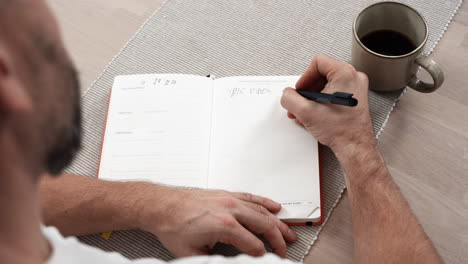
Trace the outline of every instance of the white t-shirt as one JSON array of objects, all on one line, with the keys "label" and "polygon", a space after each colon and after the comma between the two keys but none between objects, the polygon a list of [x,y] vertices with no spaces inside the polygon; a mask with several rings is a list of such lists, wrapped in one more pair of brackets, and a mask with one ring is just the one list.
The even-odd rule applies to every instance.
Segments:
[{"label": "white t-shirt", "polygon": [[[156,259],[150,259],[130,260],[115,252],[111,253],[107,252],[101,250],[79,242],[75,237],[64,238],[55,227],[44,227],[43,232],[50,243],[52,248],[52,252],[50,257],[46,264],[98,264],[167,264],[167,262]],[[272,254],[267,254],[259,258],[255,258],[245,255],[241,255],[229,258],[221,256],[205,256],[184,258],[172,261],[171,264],[257,264],[295,264],[288,260],[282,259]]]}]

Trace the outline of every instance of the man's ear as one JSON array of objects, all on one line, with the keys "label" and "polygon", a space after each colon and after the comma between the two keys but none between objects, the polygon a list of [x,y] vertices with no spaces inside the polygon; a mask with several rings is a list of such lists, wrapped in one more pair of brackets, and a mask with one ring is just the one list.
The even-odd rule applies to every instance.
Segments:
[{"label": "man's ear", "polygon": [[9,114],[7,113],[27,112],[32,111],[32,99],[25,86],[22,84],[16,71],[15,71],[13,58],[9,54],[7,48],[0,42],[0,113]]}]

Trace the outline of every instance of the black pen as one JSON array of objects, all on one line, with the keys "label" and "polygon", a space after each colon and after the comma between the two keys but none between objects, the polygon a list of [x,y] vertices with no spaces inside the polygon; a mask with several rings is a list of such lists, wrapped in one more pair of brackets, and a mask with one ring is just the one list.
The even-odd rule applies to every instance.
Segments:
[{"label": "black pen", "polygon": [[321,93],[302,90],[296,90],[300,95],[310,100],[313,100],[317,102],[334,104],[353,107],[357,105],[358,104],[358,100],[352,97],[354,95],[353,94],[341,92],[336,92],[332,94]]}]

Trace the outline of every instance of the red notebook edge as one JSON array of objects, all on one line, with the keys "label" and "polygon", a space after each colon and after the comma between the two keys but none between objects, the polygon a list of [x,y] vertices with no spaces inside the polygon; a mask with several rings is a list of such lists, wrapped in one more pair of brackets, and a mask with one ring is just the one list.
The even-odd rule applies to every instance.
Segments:
[{"label": "red notebook edge", "polygon": [[[96,177],[98,180],[101,170],[101,166],[102,156],[104,145],[105,137],[107,129],[108,119],[109,112],[110,108],[110,104],[113,87],[110,90],[108,102],[107,107],[105,122],[104,127],[101,144],[100,154],[99,156],[98,169]],[[114,81],[115,83],[115,80]]]}]

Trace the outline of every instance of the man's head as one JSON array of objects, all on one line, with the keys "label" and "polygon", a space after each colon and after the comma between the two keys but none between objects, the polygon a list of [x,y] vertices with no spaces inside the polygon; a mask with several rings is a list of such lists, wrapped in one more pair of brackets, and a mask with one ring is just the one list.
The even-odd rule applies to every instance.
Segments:
[{"label": "man's head", "polygon": [[[12,150],[8,153],[21,157],[22,166],[36,177],[43,172],[58,174],[72,159],[79,147],[81,130],[80,125],[79,86],[76,72],[63,46],[56,23],[43,0],[0,0],[0,148]],[[10,157],[0,157],[5,161]]]}]

